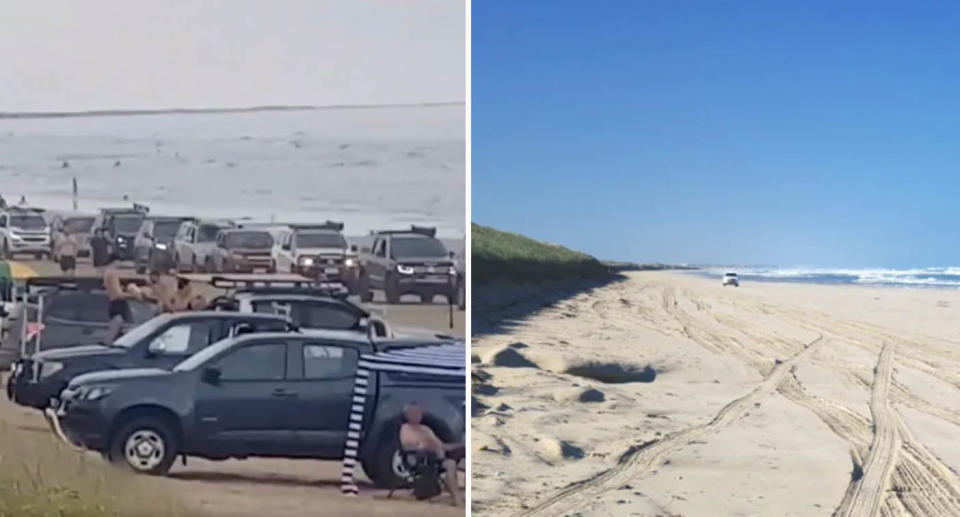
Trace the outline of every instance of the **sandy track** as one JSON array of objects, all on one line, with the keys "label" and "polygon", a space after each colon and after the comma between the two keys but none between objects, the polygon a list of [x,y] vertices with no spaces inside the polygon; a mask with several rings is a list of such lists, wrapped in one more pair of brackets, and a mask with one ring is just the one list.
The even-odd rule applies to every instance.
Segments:
[{"label": "sandy track", "polygon": [[[956,472],[960,465],[960,448],[948,439],[924,442],[915,436],[936,437],[916,418],[903,419],[898,407],[925,414],[941,429],[960,427],[960,404],[953,404],[960,392],[960,339],[947,306],[960,306],[960,294],[954,291],[760,284],[727,290],[703,278],[667,273],[635,273],[620,282],[548,303],[497,333],[474,338],[476,354],[512,343],[523,343],[522,352],[542,368],[505,368],[482,364],[477,366],[492,375],[490,392],[476,398],[492,409],[474,416],[475,435],[494,445],[474,445],[473,511],[479,515],[673,515],[781,514],[802,515],[960,515],[960,494]],[[660,375],[650,384],[604,384],[548,369],[547,365],[570,358],[655,365]],[[554,439],[577,446],[582,454],[544,462],[541,445]],[[589,387],[607,393],[603,404],[585,404],[557,395]],[[775,469],[757,478],[765,464]],[[777,411],[789,411],[790,417],[775,416]]]},{"label": "sandy track", "polygon": [[890,477],[896,463],[901,444],[896,419],[889,405],[889,393],[894,351],[894,343],[885,343],[876,370],[870,405],[873,418],[874,438],[863,468],[863,475],[857,484],[848,507],[840,509],[839,516],[868,517],[878,515],[883,504]]}]

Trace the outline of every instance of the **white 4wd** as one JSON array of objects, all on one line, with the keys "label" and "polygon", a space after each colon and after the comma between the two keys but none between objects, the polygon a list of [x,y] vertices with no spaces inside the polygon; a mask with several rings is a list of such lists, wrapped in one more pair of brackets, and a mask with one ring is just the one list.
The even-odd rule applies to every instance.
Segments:
[{"label": "white 4wd", "polygon": [[732,272],[728,272],[723,275],[722,285],[725,286],[731,285],[737,287],[739,286],[739,278],[737,273]]},{"label": "white 4wd", "polygon": [[17,254],[33,254],[36,258],[49,257],[51,253],[50,227],[43,215],[44,211],[40,209],[14,207],[0,212],[0,252],[4,258],[12,258]]}]

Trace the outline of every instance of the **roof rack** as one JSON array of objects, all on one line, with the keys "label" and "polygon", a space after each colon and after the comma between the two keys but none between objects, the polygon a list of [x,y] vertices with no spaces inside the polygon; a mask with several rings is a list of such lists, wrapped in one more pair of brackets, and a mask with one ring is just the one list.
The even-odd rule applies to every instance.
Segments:
[{"label": "roof rack", "polygon": [[370,233],[374,235],[381,234],[417,234],[429,237],[435,237],[436,233],[436,227],[430,227],[411,225],[411,228],[407,230],[394,230],[372,231]]},{"label": "roof rack", "polygon": [[148,206],[142,204],[134,203],[129,207],[113,207],[101,208],[100,212],[104,214],[134,213],[140,213],[147,214],[150,210]]},{"label": "roof rack", "polygon": [[13,206],[9,206],[7,210],[10,212],[24,212],[41,213],[45,213],[46,209],[38,207],[31,207],[19,205],[15,205]]},{"label": "roof rack", "polygon": [[342,222],[328,220],[324,223],[296,223],[286,224],[294,230],[330,230],[343,231],[344,227],[344,223]]},{"label": "roof rack", "polygon": [[[98,276],[39,276],[26,279],[24,284],[26,289],[35,288],[56,288],[70,290],[84,291],[99,290],[104,288],[102,278]],[[120,278],[121,284],[128,284],[132,283],[141,286],[146,285],[147,281],[145,277],[141,275],[131,274]]]},{"label": "roof rack", "polygon": [[317,284],[314,280],[300,275],[290,274],[193,274],[178,274],[177,278],[200,283],[205,283],[218,288],[231,289],[241,288],[246,289],[261,287],[274,287],[278,286],[295,287],[307,287]]}]

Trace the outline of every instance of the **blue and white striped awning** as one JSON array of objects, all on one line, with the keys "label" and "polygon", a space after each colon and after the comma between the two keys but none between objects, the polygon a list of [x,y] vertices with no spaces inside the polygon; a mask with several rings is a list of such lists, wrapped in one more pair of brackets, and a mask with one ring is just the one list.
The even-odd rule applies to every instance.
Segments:
[{"label": "blue and white striped awning", "polygon": [[368,354],[362,354],[359,359],[357,370],[343,463],[341,488],[343,493],[349,495],[355,495],[359,492],[354,479],[361,438],[363,431],[363,418],[367,396],[367,389],[371,372],[383,371],[466,378],[466,346],[462,341],[444,344],[411,348],[403,348]]}]

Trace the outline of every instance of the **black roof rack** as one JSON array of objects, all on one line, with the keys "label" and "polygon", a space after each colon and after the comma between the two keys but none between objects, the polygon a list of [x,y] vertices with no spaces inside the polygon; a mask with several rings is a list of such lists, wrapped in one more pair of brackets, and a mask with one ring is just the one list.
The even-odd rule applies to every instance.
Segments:
[{"label": "black roof rack", "polygon": [[215,287],[225,289],[249,289],[261,287],[265,288],[274,287],[309,287],[316,284],[315,280],[300,275],[290,274],[193,274],[188,273],[177,275],[178,278],[194,282],[206,283]]},{"label": "black roof rack", "polygon": [[[54,288],[83,291],[102,290],[104,287],[102,278],[98,276],[77,277],[73,276],[39,276],[26,279],[24,284],[27,289],[34,288]],[[122,276],[120,281],[123,285],[132,283],[141,286],[146,285],[147,281],[143,276],[138,275]]]},{"label": "black roof rack", "polygon": [[343,231],[344,227],[344,223],[342,222],[328,220],[324,223],[291,223],[286,225],[295,230],[330,230]]},{"label": "black roof rack", "polygon": [[33,207],[13,205],[8,207],[7,210],[10,212],[24,212],[41,213],[45,213],[46,209],[38,207]]},{"label": "black roof rack", "polygon": [[436,227],[430,227],[411,225],[411,228],[407,230],[394,230],[372,231],[370,233],[375,235],[380,234],[384,234],[388,235],[395,234],[417,234],[429,237],[435,237],[436,233]]}]

